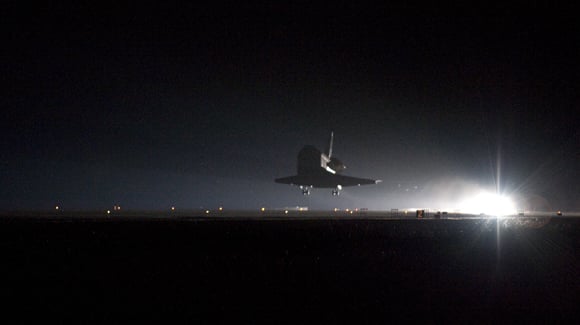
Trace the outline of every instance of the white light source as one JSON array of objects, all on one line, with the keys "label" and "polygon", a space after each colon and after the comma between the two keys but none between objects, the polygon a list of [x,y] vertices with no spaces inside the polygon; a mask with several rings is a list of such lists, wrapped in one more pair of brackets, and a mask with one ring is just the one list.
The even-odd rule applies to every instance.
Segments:
[{"label": "white light source", "polygon": [[505,196],[483,191],[475,196],[459,204],[459,208],[462,212],[467,213],[478,214],[482,213],[499,217],[517,214],[517,211],[514,204],[510,198]]}]

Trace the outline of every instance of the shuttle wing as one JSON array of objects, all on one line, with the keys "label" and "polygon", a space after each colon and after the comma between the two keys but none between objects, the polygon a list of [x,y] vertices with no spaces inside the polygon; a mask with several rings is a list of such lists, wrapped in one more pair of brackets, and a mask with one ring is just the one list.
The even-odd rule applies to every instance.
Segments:
[{"label": "shuttle wing", "polygon": [[328,173],[325,172],[318,175],[298,175],[275,179],[275,182],[285,184],[309,186],[317,188],[335,188],[338,186],[346,187],[351,186],[356,186],[379,183],[380,180],[367,179]]},{"label": "shuttle wing", "polygon": [[371,184],[376,184],[382,181],[378,180],[377,180],[361,178],[354,177],[337,174],[338,175],[332,175],[335,176],[335,181],[339,182],[341,186],[357,186]]}]

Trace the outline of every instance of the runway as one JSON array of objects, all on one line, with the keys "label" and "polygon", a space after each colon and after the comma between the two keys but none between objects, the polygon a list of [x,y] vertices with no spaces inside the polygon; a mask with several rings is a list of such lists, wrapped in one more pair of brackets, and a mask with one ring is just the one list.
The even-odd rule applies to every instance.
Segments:
[{"label": "runway", "polygon": [[0,217],[0,253],[2,257],[2,298],[8,302],[5,309],[23,319],[28,315],[41,315],[46,319],[70,319],[82,322],[108,323],[123,320],[184,320],[188,321],[254,323],[258,321],[281,323],[329,323],[344,322],[369,323],[423,319],[432,322],[509,322],[532,321],[567,322],[578,320],[577,306],[580,301],[580,218],[552,216],[496,219],[480,216],[449,217],[444,219],[376,216],[338,216],[309,214],[298,216],[264,214],[208,216],[187,214],[168,216],[153,212],[146,214],[130,213],[104,216],[92,213],[48,215],[26,213]]},{"label": "runway", "polygon": [[[181,219],[212,220],[315,220],[319,219],[354,220],[416,220],[416,210],[399,210],[395,212],[388,210],[370,210],[352,209],[330,210],[305,210],[273,209],[233,210],[217,209],[139,210],[122,210],[116,211],[111,209],[91,210],[70,210],[0,211],[0,218],[17,218],[51,220],[79,219],[94,220],[177,220]],[[480,214],[470,214],[454,212],[444,212],[426,209],[424,217],[419,220],[437,219],[444,220],[481,219],[497,218],[495,216]],[[521,215],[513,215],[501,217],[503,219],[549,218],[553,217],[566,218],[580,218],[580,212],[572,211],[558,215],[556,211],[528,212]]]}]

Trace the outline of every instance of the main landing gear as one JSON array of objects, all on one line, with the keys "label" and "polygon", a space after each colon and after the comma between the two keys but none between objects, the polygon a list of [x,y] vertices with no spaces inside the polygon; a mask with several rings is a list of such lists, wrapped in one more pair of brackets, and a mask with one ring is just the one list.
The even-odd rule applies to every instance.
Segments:
[{"label": "main landing gear", "polygon": [[[311,194],[311,190],[313,186],[307,186],[301,185],[300,188],[302,192],[302,195],[307,196]],[[340,185],[337,186],[337,187],[332,190],[332,196],[340,196],[340,191],[342,190],[342,186]]]},{"label": "main landing gear", "polygon": [[342,186],[341,185],[337,185],[337,187],[336,188],[332,190],[332,195],[334,196],[338,196],[340,195],[340,191],[342,188]]}]

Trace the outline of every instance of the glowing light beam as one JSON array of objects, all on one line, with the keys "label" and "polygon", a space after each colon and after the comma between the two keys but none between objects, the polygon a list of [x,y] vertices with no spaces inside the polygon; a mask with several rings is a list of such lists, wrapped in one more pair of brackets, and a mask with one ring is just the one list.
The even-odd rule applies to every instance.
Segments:
[{"label": "glowing light beam", "polygon": [[467,213],[478,214],[482,213],[494,216],[501,217],[511,215],[515,215],[517,212],[515,205],[512,200],[508,197],[488,192],[482,191],[477,195],[464,201],[459,204],[459,208],[462,212]]}]

